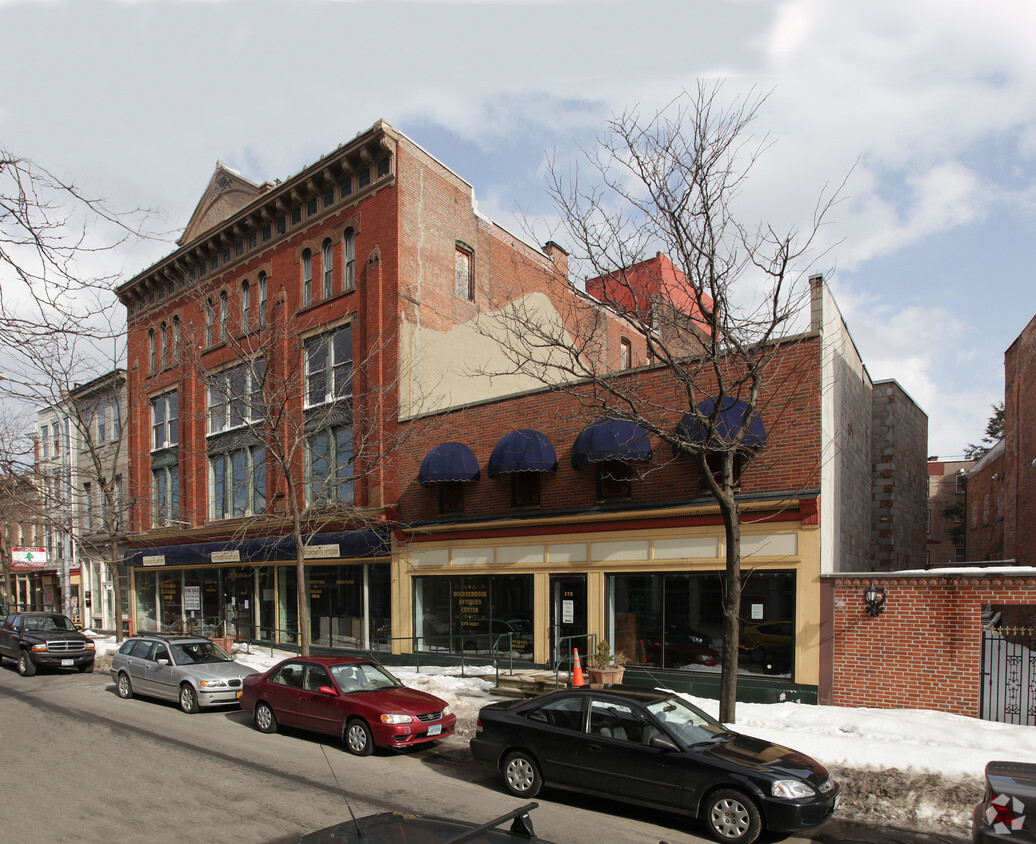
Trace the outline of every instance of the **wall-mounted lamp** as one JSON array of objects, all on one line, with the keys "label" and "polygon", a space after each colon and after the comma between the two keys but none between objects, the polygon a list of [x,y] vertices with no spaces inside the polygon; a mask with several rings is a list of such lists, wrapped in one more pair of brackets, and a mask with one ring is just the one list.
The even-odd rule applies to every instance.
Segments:
[{"label": "wall-mounted lamp", "polygon": [[872,581],[869,587],[865,590],[864,597],[868,612],[872,617],[876,617],[882,613],[886,600],[886,592],[884,588],[879,586],[876,587]]}]

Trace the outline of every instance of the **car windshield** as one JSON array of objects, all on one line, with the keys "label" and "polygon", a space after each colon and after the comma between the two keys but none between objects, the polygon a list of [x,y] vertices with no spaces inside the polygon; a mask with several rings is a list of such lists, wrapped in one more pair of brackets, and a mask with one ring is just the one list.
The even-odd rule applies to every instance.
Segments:
[{"label": "car windshield", "polygon": [[648,705],[648,711],[685,745],[698,744],[714,740],[729,733],[725,727],[701,710],[680,698],[672,697]]},{"label": "car windshield", "polygon": [[64,631],[75,632],[76,628],[72,621],[66,617],[58,615],[48,616],[27,616],[24,620],[24,629],[31,631]]},{"label": "car windshield", "polygon": [[230,661],[231,657],[223,650],[211,642],[192,642],[186,643],[170,644],[174,662],[179,665],[189,664],[212,663]]},{"label": "car windshield", "polygon": [[330,666],[331,672],[341,691],[345,694],[395,688],[402,686],[400,682],[380,666],[374,663],[351,663]]}]

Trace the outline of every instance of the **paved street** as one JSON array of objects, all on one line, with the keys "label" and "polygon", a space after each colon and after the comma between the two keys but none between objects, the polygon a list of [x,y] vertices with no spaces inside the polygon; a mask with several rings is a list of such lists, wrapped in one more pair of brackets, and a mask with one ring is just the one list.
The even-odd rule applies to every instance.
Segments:
[{"label": "paved street", "polygon": [[[396,808],[484,821],[519,805],[499,788],[493,772],[470,761],[465,740],[455,739],[429,750],[403,755],[377,755],[361,760],[304,733],[261,735],[239,710],[205,712],[189,717],[172,705],[147,699],[119,700],[108,674],[44,674],[22,679],[8,661],[0,672],[0,763],[5,771],[4,840],[101,842],[120,841],[179,842],[186,836],[217,842],[290,842],[303,833],[348,818],[347,802],[357,816]],[[538,834],[559,844],[684,844],[706,840],[685,831],[694,825],[680,818],[598,799],[545,791],[533,816]],[[833,824],[818,832],[817,840],[840,844],[871,841],[947,843],[955,839]],[[767,841],[803,842],[807,839],[770,837]]]}]

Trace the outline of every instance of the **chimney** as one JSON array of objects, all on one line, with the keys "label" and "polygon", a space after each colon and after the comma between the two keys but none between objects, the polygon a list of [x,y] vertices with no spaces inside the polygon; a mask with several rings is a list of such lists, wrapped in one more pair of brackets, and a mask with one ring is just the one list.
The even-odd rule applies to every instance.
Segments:
[{"label": "chimney", "polygon": [[544,244],[543,251],[553,263],[558,274],[566,281],[568,280],[568,252],[554,241],[549,241]]}]

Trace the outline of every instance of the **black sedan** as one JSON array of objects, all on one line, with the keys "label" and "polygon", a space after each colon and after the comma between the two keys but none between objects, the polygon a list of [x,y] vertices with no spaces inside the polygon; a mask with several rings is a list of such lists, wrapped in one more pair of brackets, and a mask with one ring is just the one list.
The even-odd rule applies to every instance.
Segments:
[{"label": "black sedan", "polygon": [[973,816],[972,837],[975,844],[992,844],[996,842],[1036,842],[1036,828],[1029,819],[1036,813],[1036,764],[1030,763],[999,761],[990,761],[985,768],[986,787],[982,802],[976,806]]},{"label": "black sedan", "polygon": [[817,827],[830,817],[837,805],[840,788],[824,767],[803,753],[730,731],[696,707],[672,693],[616,686],[568,689],[525,701],[494,703],[482,708],[470,747],[475,758],[500,769],[506,789],[515,796],[533,798],[545,784],[687,814],[702,819],[711,835],[721,842],[749,844],[764,830],[790,832]]}]

